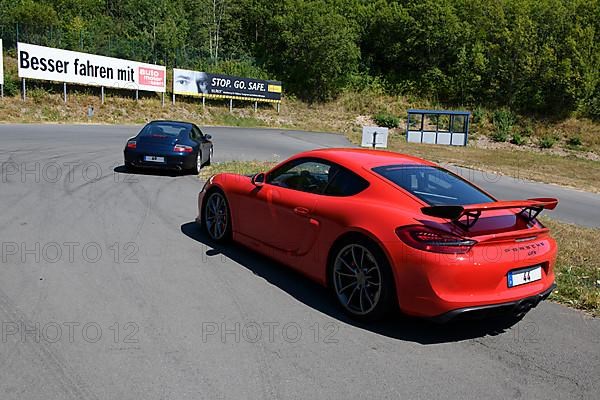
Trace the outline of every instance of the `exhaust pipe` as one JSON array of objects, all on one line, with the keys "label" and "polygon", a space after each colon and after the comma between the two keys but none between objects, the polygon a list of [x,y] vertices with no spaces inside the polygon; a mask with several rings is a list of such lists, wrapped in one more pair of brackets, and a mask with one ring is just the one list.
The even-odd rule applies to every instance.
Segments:
[{"label": "exhaust pipe", "polygon": [[534,300],[528,299],[524,299],[524,300],[518,303],[513,309],[513,315],[517,318],[522,318],[528,312],[533,308],[537,306],[538,302]]}]

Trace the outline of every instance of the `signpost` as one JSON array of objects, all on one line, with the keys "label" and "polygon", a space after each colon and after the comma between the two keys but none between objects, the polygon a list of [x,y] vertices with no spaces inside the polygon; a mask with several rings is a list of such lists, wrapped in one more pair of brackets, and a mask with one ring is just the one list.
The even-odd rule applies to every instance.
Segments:
[{"label": "signpost", "polygon": [[361,147],[386,148],[388,139],[388,128],[382,127],[363,126]]}]

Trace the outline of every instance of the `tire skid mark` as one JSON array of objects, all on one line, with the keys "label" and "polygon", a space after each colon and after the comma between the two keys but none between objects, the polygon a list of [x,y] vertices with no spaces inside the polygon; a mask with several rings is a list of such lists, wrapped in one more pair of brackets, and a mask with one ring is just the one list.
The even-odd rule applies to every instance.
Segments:
[{"label": "tire skid mark", "polygon": [[[259,366],[258,370],[260,374],[261,386],[263,390],[263,399],[278,399],[282,397],[278,389],[273,383],[273,372],[267,360],[267,353],[272,353],[266,347],[262,340],[257,340],[253,347],[258,348],[258,355],[257,355]],[[254,321],[249,320],[247,316],[248,314],[234,288],[224,276],[213,269],[209,269],[212,273],[226,290],[231,300],[232,300],[239,315],[246,325]]]},{"label": "tire skid mark", "polygon": [[[37,341],[32,340],[21,343],[17,341],[15,344],[15,350],[14,354],[22,352],[29,356],[28,360],[39,360],[42,364],[39,369],[44,372],[39,375],[46,383],[50,387],[57,385],[67,398],[76,400],[80,399],[87,400],[94,400],[99,399],[95,394],[90,391],[80,376],[70,369],[68,363],[43,340]],[[19,326],[28,326],[30,327],[35,325],[16,307],[8,296],[0,289],[0,317],[2,321],[16,322]],[[5,369],[10,367],[10,362],[1,362],[0,369]]]},{"label": "tire skid mark", "polygon": [[[187,381],[192,382],[200,379],[200,384],[207,393],[203,393],[207,398],[216,399],[226,399],[225,395],[216,388],[215,384],[203,375],[189,374],[196,369],[194,364],[186,359],[187,349],[167,341],[154,321],[161,313],[155,306],[147,301],[144,287],[137,278],[135,269],[122,269],[119,264],[111,264],[113,273],[118,277],[117,281],[121,288],[121,292],[130,298],[143,315],[153,317],[146,317],[143,323],[144,333],[156,344],[156,348],[160,350],[160,354],[168,360],[176,370],[188,377]],[[141,185],[132,184],[126,185],[141,203],[145,204],[142,220],[135,230],[134,239],[139,239],[141,231],[150,214],[154,204],[163,187],[171,184],[174,180],[167,180],[158,186],[152,199],[145,187],[139,189]]]}]

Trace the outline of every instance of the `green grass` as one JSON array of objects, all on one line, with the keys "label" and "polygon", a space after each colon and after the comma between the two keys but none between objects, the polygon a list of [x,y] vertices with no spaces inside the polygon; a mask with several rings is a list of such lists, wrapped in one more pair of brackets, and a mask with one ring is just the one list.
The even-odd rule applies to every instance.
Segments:
[{"label": "green grass", "polygon": [[216,163],[209,166],[202,168],[199,175],[201,179],[206,179],[215,174],[228,172],[245,175],[268,171],[277,164],[276,162],[258,161],[228,161],[230,162]]},{"label": "green grass", "polygon": [[585,310],[596,316],[600,316],[600,253],[598,249],[600,234],[600,229],[594,228],[587,228],[571,224],[560,222],[543,217],[543,223],[551,229],[552,236],[556,239],[559,249],[555,271],[558,288],[549,299],[580,309]]},{"label": "green grass", "polygon": [[260,127],[264,126],[264,122],[256,118],[248,116],[240,116],[227,113],[216,113],[212,115],[213,119],[213,122],[217,125],[231,126],[240,127],[250,128],[255,127]]}]

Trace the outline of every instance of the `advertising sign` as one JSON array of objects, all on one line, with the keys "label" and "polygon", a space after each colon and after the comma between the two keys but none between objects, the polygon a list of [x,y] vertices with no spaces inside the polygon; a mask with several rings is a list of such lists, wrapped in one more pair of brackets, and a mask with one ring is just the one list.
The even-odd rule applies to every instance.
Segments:
[{"label": "advertising sign", "polygon": [[281,102],[282,83],[278,81],[263,80],[208,73],[204,72],[179,69],[173,69],[173,93],[179,95],[196,96],[210,98],[215,98],[275,102]]},{"label": "advertising sign", "polygon": [[162,66],[115,58],[59,49],[28,44],[19,42],[17,46],[18,60],[18,77],[25,78],[72,83],[86,85],[158,92],[165,92],[166,86],[166,68]]}]

